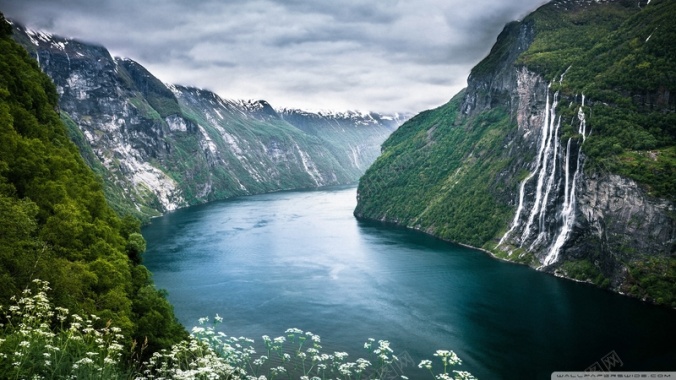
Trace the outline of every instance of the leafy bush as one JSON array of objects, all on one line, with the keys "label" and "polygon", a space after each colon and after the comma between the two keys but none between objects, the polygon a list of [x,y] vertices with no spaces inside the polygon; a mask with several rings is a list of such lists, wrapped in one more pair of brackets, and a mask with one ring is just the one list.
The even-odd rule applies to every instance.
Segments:
[{"label": "leafy bush", "polygon": [[[0,36],[0,162],[0,281],[0,303],[7,303],[10,297],[26,287],[36,277],[49,281],[56,291],[54,301],[56,305],[83,315],[95,314],[106,320],[114,320],[128,339],[154,337],[150,345],[167,347],[188,335],[176,319],[166,298],[153,287],[151,278],[140,259],[145,244],[140,234],[139,223],[131,217],[120,218],[107,203],[101,182],[86,164],[71,140],[58,112],[58,98],[55,87],[30,56],[5,33]],[[140,326],[139,321],[145,321],[150,315],[162,320],[163,324]],[[1,14],[0,25],[7,25]]]},{"label": "leafy bush", "polygon": [[3,318],[8,322],[0,328],[0,373],[6,378],[57,379],[61,378],[118,379],[127,378],[125,371],[121,365],[124,347],[121,343],[125,340],[119,328],[111,326],[110,321],[102,325],[102,321],[96,316],[83,317],[77,314],[69,314],[68,308],[52,307],[46,294],[50,289],[46,281],[34,280],[35,290],[25,289],[14,305],[9,306]]},{"label": "leafy bush", "polygon": [[[25,289],[18,300],[14,298],[4,317],[8,322],[0,327],[0,372],[7,378],[57,379],[62,378],[111,379],[237,379],[258,380],[277,377],[307,379],[380,379],[391,375],[391,365],[399,360],[393,353],[388,341],[369,339],[364,345],[369,357],[348,361],[349,354],[344,352],[323,353],[320,336],[296,328],[288,329],[283,336],[273,338],[262,336],[262,355],[258,355],[252,339],[229,337],[215,329],[222,320],[217,314],[210,326],[208,317],[200,319],[200,326],[193,328],[190,337],[175,344],[171,348],[157,351],[146,361],[125,361],[122,342],[127,341],[118,328],[94,315],[84,318],[76,314],[69,315],[68,309],[52,306],[47,293],[50,289],[47,281],[35,280],[31,283],[35,289]],[[469,372],[452,369],[463,363],[453,351],[439,350],[434,354],[441,362],[442,370],[434,373],[432,360],[423,360],[418,367],[428,370],[434,379],[474,380]]]}]

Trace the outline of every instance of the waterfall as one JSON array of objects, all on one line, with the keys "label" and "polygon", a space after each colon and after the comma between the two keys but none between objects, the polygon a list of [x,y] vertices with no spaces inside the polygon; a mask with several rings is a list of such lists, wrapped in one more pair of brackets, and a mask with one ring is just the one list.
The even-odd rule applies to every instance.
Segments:
[{"label": "waterfall", "polygon": [[580,124],[578,129],[578,133],[582,135],[583,143],[586,139],[586,120],[583,108],[585,105],[585,96],[586,95],[582,94],[582,103],[579,109],[578,110],[578,119],[580,120]]},{"label": "waterfall", "polygon": [[[518,206],[513,220],[508,230],[499,241],[498,246],[502,245],[522,226],[522,216],[525,221],[521,234],[516,242],[521,248],[537,230],[537,237],[528,247],[528,251],[534,252],[539,247],[548,247],[543,262],[545,266],[556,263],[560,252],[569,237],[575,222],[576,188],[582,169],[582,146],[587,137],[586,120],[584,110],[586,98],[582,93],[582,104],[578,110],[577,117],[579,121],[578,132],[582,140],[578,145],[574,144],[574,138],[568,138],[565,150],[565,157],[560,157],[563,153],[563,146],[559,154],[559,148],[562,144],[559,135],[561,128],[561,116],[556,116],[556,110],[559,100],[559,91],[555,92],[550,98],[549,86],[546,95],[546,104],[540,140],[534,168],[520,184]],[[561,182],[563,182],[563,201],[557,201],[555,224],[561,227],[549,234],[546,227],[548,206],[552,197],[559,198]],[[533,197],[533,202],[527,217],[523,216],[526,200],[526,185],[537,176],[537,180]],[[570,159],[576,149],[577,155],[574,159]],[[562,181],[557,175],[557,171],[563,176]],[[562,158],[560,169],[557,163]],[[562,81],[565,73],[560,76]]]},{"label": "waterfall", "polygon": [[[526,183],[535,175],[535,171],[533,171],[522,181],[520,185],[519,196],[519,201],[516,213],[512,222],[510,228],[501,239],[498,244],[500,247],[504,242],[519,224],[519,220],[523,207],[525,188]],[[511,250],[509,254],[511,255]]]},{"label": "waterfall", "polygon": [[564,198],[564,202],[561,214],[561,218],[563,222],[561,229],[555,241],[545,259],[543,265],[551,265],[557,261],[561,249],[567,240],[575,220],[576,185],[580,170],[581,144],[578,149],[578,153],[575,171],[569,189],[569,175],[570,155],[571,139],[569,139],[566,157],[566,186]]},{"label": "waterfall", "polygon": [[539,229],[539,233],[537,238],[530,247],[529,250],[532,250],[535,246],[546,238],[546,230],[545,223],[546,209],[551,191],[555,188],[556,176],[556,164],[558,160],[558,148],[560,144],[558,134],[561,124],[561,118],[559,115],[556,127],[553,133],[554,139],[554,152],[552,156],[552,167],[550,171],[546,186],[546,190],[543,198],[538,217],[539,223],[538,225]]},{"label": "waterfall", "polygon": [[[522,244],[530,236],[535,217],[539,214],[543,214],[546,205],[542,202],[545,190],[544,187],[544,182],[549,172],[550,162],[552,167],[551,172],[554,172],[556,157],[551,155],[552,145],[558,145],[558,136],[554,132],[554,125],[556,118],[555,109],[558,104],[558,90],[553,97],[553,105],[549,108],[545,120],[545,124],[543,130],[543,135],[544,149],[542,149],[542,159],[538,161],[542,164],[538,171],[538,177],[535,198],[535,202],[529,216],[528,221],[522,235],[521,240]],[[546,191],[549,192],[549,186]]]},{"label": "waterfall", "polygon": [[504,242],[519,225],[520,223],[520,216],[523,209],[523,206],[525,194],[525,186],[537,173],[541,163],[549,133],[548,132],[550,111],[549,86],[547,89],[546,97],[545,120],[543,124],[542,138],[539,147],[539,151],[537,157],[537,161],[534,170],[520,183],[519,197],[519,201],[516,213],[509,229],[501,239],[498,244],[498,246],[502,245]]},{"label": "waterfall", "polygon": [[[571,138],[568,139],[565,166],[565,182],[564,201],[561,213],[562,225],[561,229],[543,263],[545,265],[551,265],[557,261],[561,249],[567,240],[575,221],[576,185],[582,169],[581,160],[582,144],[578,145],[576,164],[571,184],[570,177],[570,162]],[[582,137],[583,144],[586,139],[586,120],[583,108],[585,103],[585,97],[583,93],[582,98],[582,104],[578,111],[578,118],[580,122],[578,132]]]}]

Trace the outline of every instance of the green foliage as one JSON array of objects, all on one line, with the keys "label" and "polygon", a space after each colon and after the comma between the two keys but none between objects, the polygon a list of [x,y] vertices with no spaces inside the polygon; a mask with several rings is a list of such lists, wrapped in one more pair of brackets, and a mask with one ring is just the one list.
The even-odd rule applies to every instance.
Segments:
[{"label": "green foliage", "polygon": [[33,286],[24,290],[21,298],[11,305],[2,317],[7,323],[0,326],[0,372],[4,379],[25,379],[29,378],[52,379],[76,378],[83,379],[127,379],[129,371],[122,367],[124,346],[121,344],[125,336],[120,334],[121,330],[95,316],[91,316],[84,318],[77,314],[70,314],[67,309],[52,306],[47,295],[49,290],[48,283],[40,280],[34,280],[36,290],[32,291]]},{"label": "green foliage", "polygon": [[495,109],[475,117],[456,120],[460,102],[464,95],[462,91],[447,104],[437,109],[421,113],[402,126],[384,143],[382,155],[361,179],[358,190],[360,199],[355,215],[394,222],[431,233],[442,238],[481,247],[498,233],[500,226],[508,217],[510,210],[496,199],[496,186],[494,178],[509,162],[507,158],[494,154],[500,151],[506,131],[513,127],[508,114],[504,109]]},{"label": "green foliage", "polygon": [[531,23],[535,29],[536,37],[526,52],[521,55],[519,63],[524,64],[537,72],[541,72],[549,79],[553,80],[570,66],[579,64],[580,59],[599,42],[619,27],[625,19],[636,11],[636,2],[619,1],[608,4],[568,4],[557,2],[553,2],[541,8],[524,19],[523,23]]},{"label": "green foliage", "polygon": [[499,69],[500,65],[509,60],[509,56],[514,53],[515,46],[518,42],[519,35],[519,31],[521,27],[521,23],[517,22],[512,22],[507,24],[499,35],[497,40],[487,57],[486,57],[473,68],[471,72],[472,77],[487,75],[490,75]]},{"label": "green foliage", "polygon": [[652,257],[646,260],[632,262],[628,263],[630,279],[624,286],[623,291],[633,296],[643,299],[647,299],[661,305],[666,305],[676,309],[676,260],[669,257]]},{"label": "green foliage", "polygon": [[[190,336],[172,345],[170,349],[161,349],[145,360],[136,356],[126,360],[123,354],[124,347],[121,343],[127,339],[113,322],[92,314],[84,318],[64,308],[52,306],[48,294],[50,290],[48,282],[34,279],[29,287],[23,290],[18,301],[14,296],[8,308],[0,304],[6,324],[0,324],[0,373],[3,378],[26,379],[159,379],[221,379],[225,380],[248,379],[273,379],[277,377],[309,379],[381,379],[396,376],[406,379],[388,341],[369,338],[364,345],[368,357],[350,361],[346,352],[323,353],[320,336],[294,328],[286,330],[285,335],[272,339],[266,335],[262,337],[262,344],[255,348],[253,339],[229,337],[215,328],[223,320],[217,314],[212,325],[207,325],[209,318],[200,318],[200,327],[194,327]],[[433,360],[422,360],[418,367],[430,372],[431,379],[470,380],[476,379],[468,372],[454,369],[463,363],[453,351],[437,350],[434,355],[441,362],[442,370],[433,369]],[[151,348],[144,345],[139,349],[144,350]]]},{"label": "green foliage", "polygon": [[[10,296],[27,287],[31,280],[38,277],[50,281],[55,291],[54,301],[57,305],[84,315],[97,314],[102,318],[114,320],[127,336],[139,339],[152,335],[159,344],[167,345],[181,338],[181,329],[165,297],[153,288],[150,277],[138,270],[145,243],[139,233],[139,224],[118,216],[107,204],[101,182],[84,162],[57,112],[57,93],[52,83],[25,51],[7,36],[1,36],[0,41],[0,120],[0,278],[0,303],[6,304]],[[161,326],[140,328],[139,322],[149,313],[161,315],[165,323]]]},{"label": "green foliage", "polygon": [[141,255],[145,252],[146,248],[146,243],[143,237],[140,233],[135,232],[131,233],[127,241],[126,247],[126,251],[128,256],[132,262],[137,265],[141,263],[142,260]]},{"label": "green foliage", "polygon": [[586,259],[577,260],[565,261],[561,266],[561,270],[570,278],[581,281],[594,283],[596,285],[605,288],[609,286],[609,280],[605,278],[599,269],[593,263]]},{"label": "green foliage", "polygon": [[[674,199],[673,189],[676,184],[676,163],[673,152],[676,135],[676,112],[672,94],[676,91],[676,48],[673,42],[676,37],[676,24],[671,21],[676,15],[676,4],[672,1],[654,1],[641,10],[631,1],[620,1],[616,3],[576,6],[564,12],[553,3],[543,7],[523,21],[535,24],[537,36],[528,50],[520,56],[518,63],[544,75],[548,79],[557,81],[562,73],[567,72],[562,87],[564,94],[580,103],[579,93],[585,94],[588,100],[586,112],[592,133],[582,149],[590,159],[586,169],[614,172],[633,179],[644,185],[652,195]],[[559,111],[566,114],[565,109],[576,109],[561,103]]]}]

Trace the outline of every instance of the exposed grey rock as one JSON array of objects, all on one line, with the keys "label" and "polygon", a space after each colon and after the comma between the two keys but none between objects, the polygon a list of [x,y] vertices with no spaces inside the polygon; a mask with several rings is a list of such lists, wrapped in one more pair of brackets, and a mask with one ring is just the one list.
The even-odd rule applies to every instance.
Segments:
[{"label": "exposed grey rock", "polygon": [[80,149],[85,153],[91,151],[96,159],[89,163],[103,176],[107,196],[119,210],[125,212],[131,209],[141,216],[152,216],[184,206],[234,196],[289,189],[354,183],[378,155],[381,143],[398,126],[394,120],[379,115],[359,114],[306,117],[289,117],[302,111],[277,111],[264,100],[253,101],[225,100],[210,91],[179,86],[165,85],[139,64],[130,59],[112,58],[106,48],[29,30],[14,23],[16,39],[25,46],[41,67],[54,81],[60,96],[60,111],[73,133],[82,135]]}]

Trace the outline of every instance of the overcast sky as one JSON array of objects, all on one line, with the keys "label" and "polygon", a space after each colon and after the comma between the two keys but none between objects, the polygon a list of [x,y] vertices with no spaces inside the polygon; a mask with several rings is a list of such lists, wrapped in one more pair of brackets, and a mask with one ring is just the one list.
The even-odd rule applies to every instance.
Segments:
[{"label": "overcast sky", "polygon": [[465,86],[470,69],[487,54],[504,25],[509,21],[520,19],[546,1],[540,0],[207,0],[0,0],[0,9],[7,18],[15,19],[31,28],[104,45],[114,56],[127,57],[139,62],[164,82],[207,88],[228,99],[265,99],[275,107],[390,112],[417,112],[443,104]]}]

